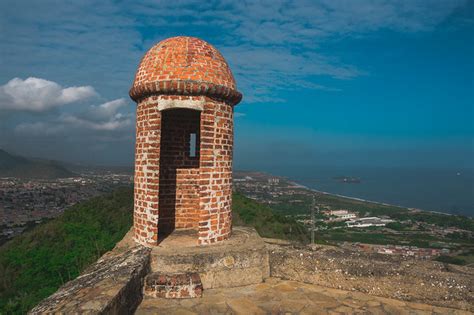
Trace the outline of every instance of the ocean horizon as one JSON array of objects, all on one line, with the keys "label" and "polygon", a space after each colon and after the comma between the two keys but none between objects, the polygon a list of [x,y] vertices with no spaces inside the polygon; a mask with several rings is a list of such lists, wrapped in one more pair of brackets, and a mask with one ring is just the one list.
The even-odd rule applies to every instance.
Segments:
[{"label": "ocean horizon", "polygon": [[[474,217],[474,170],[468,169],[430,168],[396,167],[392,168],[376,167],[335,167],[327,166],[311,167],[288,166],[284,167],[274,167],[261,170],[276,176],[283,176],[299,184],[318,191],[371,201],[411,208]],[[350,177],[360,179],[359,183],[343,183],[335,177]]]}]

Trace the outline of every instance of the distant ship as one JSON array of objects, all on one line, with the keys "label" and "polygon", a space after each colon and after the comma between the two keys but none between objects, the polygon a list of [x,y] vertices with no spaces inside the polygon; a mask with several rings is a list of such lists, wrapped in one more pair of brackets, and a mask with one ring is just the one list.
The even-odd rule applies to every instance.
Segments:
[{"label": "distant ship", "polygon": [[357,184],[362,182],[361,181],[359,178],[354,177],[340,176],[336,176],[338,177],[333,177],[333,179],[341,183]]}]

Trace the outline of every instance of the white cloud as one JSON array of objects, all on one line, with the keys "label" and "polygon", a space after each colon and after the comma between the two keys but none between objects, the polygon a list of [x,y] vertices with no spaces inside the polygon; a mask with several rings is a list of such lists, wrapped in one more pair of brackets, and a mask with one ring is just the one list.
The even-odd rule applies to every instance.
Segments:
[{"label": "white cloud", "polygon": [[65,116],[61,117],[61,122],[68,125],[72,126],[76,128],[81,128],[99,131],[114,131],[132,126],[133,122],[130,118],[123,119],[115,117],[108,121],[96,122],[80,118],[76,116],[70,115]]},{"label": "white cloud", "polygon": [[100,131],[114,131],[127,129],[132,127],[134,122],[134,118],[132,114],[119,112],[119,110],[128,105],[125,99],[121,98],[101,104],[97,106],[91,106],[86,110],[74,115],[65,115],[59,118],[61,121],[79,128],[83,128]]},{"label": "white cloud", "polygon": [[46,122],[22,123],[16,126],[15,131],[21,134],[37,135],[38,136],[73,133],[77,131],[84,133],[129,131],[133,129],[134,119],[132,113],[122,113],[118,111],[128,103],[123,99],[118,99],[95,106],[91,106],[85,111],[72,114],[61,114],[60,116]]},{"label": "white cloud", "polygon": [[0,87],[0,109],[23,111],[42,112],[57,107],[86,99],[97,95],[93,87],[89,86],[84,86],[63,88],[62,86],[52,81],[34,77],[30,77],[25,80],[19,78],[15,78],[11,80],[4,85]]},{"label": "white cloud", "polygon": [[86,110],[78,114],[79,117],[86,120],[99,122],[103,121],[107,121],[113,119],[121,119],[122,115],[118,110],[126,106],[127,106],[127,102],[122,98],[107,102],[97,106],[91,106]]}]

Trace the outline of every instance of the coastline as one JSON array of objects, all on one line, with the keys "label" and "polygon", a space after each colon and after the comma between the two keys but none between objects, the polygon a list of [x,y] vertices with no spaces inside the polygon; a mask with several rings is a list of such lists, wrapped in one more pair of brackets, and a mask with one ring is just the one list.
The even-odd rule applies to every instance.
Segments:
[{"label": "coastline", "polygon": [[427,212],[444,215],[453,216],[466,216],[464,215],[458,215],[454,214],[422,209],[403,206],[399,205],[376,201],[370,200],[354,197],[323,191],[317,190],[296,182],[292,180],[287,179],[289,183],[297,187],[303,188],[312,192],[343,198],[356,201],[371,203],[380,205],[396,207],[406,209],[410,211],[418,211]]},{"label": "coastline", "polygon": [[[255,177],[265,181],[275,178],[285,181],[287,185],[290,185],[307,191],[337,198],[343,198],[349,201],[365,203],[387,207],[395,207],[401,209],[405,209],[412,213],[421,212],[455,217],[474,218],[474,211],[471,211],[471,206],[468,201],[467,206],[461,208],[454,212],[450,211],[448,206],[441,206],[441,203],[436,202],[436,196],[425,194],[427,190],[416,193],[418,200],[428,200],[427,203],[435,206],[435,208],[424,206],[419,201],[417,206],[410,206],[414,203],[405,202],[404,205],[399,204],[396,199],[392,198],[390,200],[382,201],[376,201],[377,194],[369,194],[371,198],[347,195],[352,193],[352,191],[344,190],[338,193],[334,192],[331,192],[330,187],[325,187],[324,185],[319,189],[318,185],[312,185],[312,181],[306,181],[305,184],[301,184],[299,177],[295,178],[290,174],[280,174],[275,170],[271,171],[251,170],[236,170],[234,174],[238,175]],[[383,187],[379,187],[378,190],[383,191]],[[449,191],[447,192],[443,190],[443,193],[449,193]],[[467,197],[468,200],[473,198]]]}]

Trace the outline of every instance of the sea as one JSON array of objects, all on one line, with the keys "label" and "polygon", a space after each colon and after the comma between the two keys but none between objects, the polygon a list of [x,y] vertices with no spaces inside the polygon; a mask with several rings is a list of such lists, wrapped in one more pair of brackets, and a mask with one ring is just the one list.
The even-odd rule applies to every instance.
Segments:
[{"label": "sea", "polygon": [[[419,168],[395,167],[391,168],[375,167],[342,167],[328,166],[302,167],[295,165],[282,167],[273,167],[263,170],[271,174],[286,177],[309,188],[334,194],[406,207],[452,214],[474,217],[474,169]],[[360,179],[360,183],[344,183],[336,177],[348,177]]]}]

